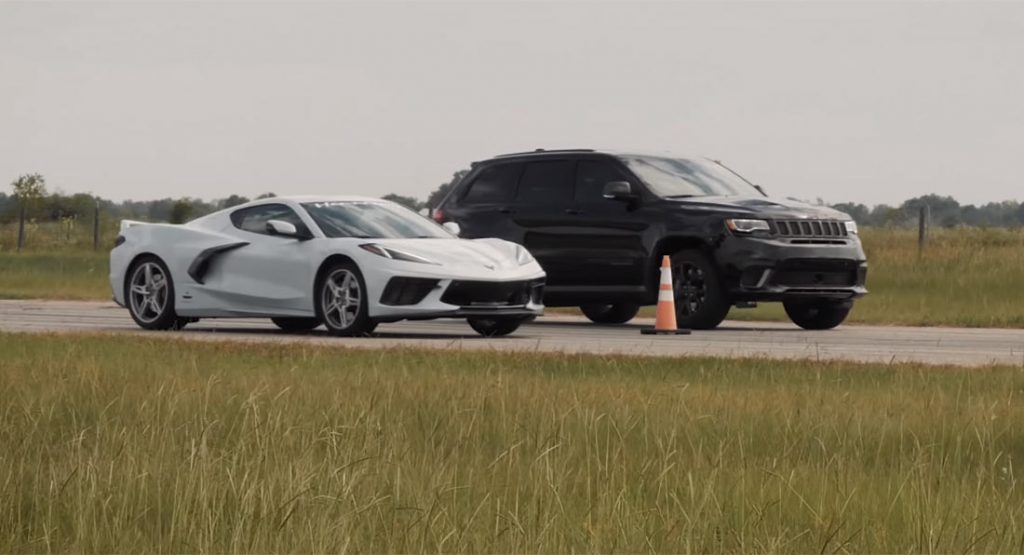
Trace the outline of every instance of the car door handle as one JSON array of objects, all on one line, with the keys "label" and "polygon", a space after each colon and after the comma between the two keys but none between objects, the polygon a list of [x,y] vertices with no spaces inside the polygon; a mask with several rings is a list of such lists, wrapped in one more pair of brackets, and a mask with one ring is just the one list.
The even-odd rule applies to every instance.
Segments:
[{"label": "car door handle", "polygon": [[565,213],[571,215],[580,215],[584,214],[584,211],[580,209],[569,208],[564,210]]},{"label": "car door handle", "polygon": [[503,214],[512,214],[516,213],[516,210],[512,208],[508,207],[502,207],[498,209],[498,211]]}]

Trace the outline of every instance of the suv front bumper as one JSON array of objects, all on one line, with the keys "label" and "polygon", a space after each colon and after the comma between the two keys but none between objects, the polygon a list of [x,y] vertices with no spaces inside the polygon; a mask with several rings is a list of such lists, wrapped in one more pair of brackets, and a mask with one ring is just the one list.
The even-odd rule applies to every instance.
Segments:
[{"label": "suv front bumper", "polygon": [[768,237],[743,237],[730,235],[725,238],[715,253],[715,257],[729,291],[735,301],[778,301],[805,298],[854,299],[866,294],[867,262],[859,239],[809,241]]}]

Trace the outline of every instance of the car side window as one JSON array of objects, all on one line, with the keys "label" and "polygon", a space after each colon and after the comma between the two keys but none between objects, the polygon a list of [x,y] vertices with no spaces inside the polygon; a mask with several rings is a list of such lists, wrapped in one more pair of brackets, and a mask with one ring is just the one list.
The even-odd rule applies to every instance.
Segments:
[{"label": "car side window", "polygon": [[572,197],[572,178],[575,162],[571,160],[548,160],[527,163],[520,181],[518,190],[517,201],[525,204],[568,202]]},{"label": "car side window", "polygon": [[612,162],[604,160],[581,160],[577,167],[574,200],[581,203],[593,203],[606,201],[603,196],[604,187],[608,182],[617,181],[629,181],[627,175]]},{"label": "car side window", "polygon": [[469,186],[468,190],[461,199],[463,204],[483,204],[509,202],[514,198],[519,177],[522,171],[522,164],[499,164],[482,170]]},{"label": "car side window", "polygon": [[281,204],[266,204],[237,210],[229,216],[235,228],[254,233],[269,235],[266,229],[267,222],[271,220],[279,220],[291,223],[300,231],[308,231],[306,226],[295,212],[288,206]]}]

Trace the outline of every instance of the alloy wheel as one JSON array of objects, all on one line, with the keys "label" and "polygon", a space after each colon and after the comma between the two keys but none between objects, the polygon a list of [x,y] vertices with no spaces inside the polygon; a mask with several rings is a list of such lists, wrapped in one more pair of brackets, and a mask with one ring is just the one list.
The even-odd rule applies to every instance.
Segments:
[{"label": "alloy wheel", "polygon": [[321,304],[324,317],[332,327],[339,329],[346,329],[353,325],[358,317],[361,304],[362,294],[358,278],[351,271],[342,268],[334,271],[327,276],[322,292]]},{"label": "alloy wheel", "polygon": [[679,312],[686,315],[690,315],[698,313],[706,302],[708,291],[707,277],[701,268],[689,262],[685,261],[673,269],[673,276],[676,306]]},{"label": "alloy wheel", "polygon": [[137,267],[132,276],[129,289],[129,298],[132,310],[136,317],[142,322],[151,323],[157,320],[165,311],[168,301],[168,280],[162,268],[156,262],[145,262]]}]

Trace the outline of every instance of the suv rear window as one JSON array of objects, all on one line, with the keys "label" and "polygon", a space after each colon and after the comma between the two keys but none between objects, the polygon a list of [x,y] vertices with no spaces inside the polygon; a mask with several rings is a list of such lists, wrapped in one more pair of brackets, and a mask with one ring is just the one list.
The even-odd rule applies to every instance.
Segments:
[{"label": "suv rear window", "polygon": [[525,203],[538,203],[561,202],[571,200],[573,193],[573,186],[572,179],[574,168],[574,161],[566,160],[532,162],[527,164],[520,181],[517,201]]},{"label": "suv rear window", "polygon": [[500,164],[483,169],[470,185],[468,190],[462,198],[462,202],[466,204],[482,204],[508,202],[514,198],[516,190],[516,185],[522,172],[522,164]]}]

